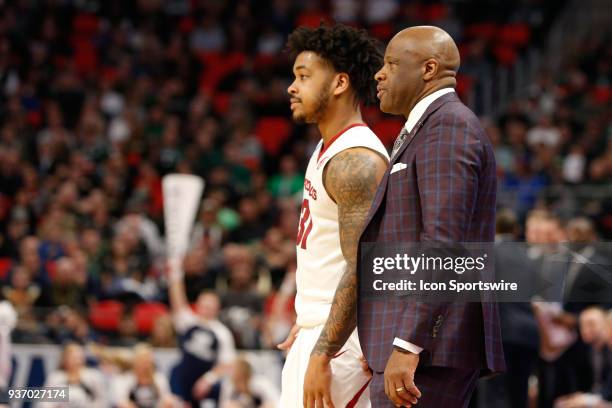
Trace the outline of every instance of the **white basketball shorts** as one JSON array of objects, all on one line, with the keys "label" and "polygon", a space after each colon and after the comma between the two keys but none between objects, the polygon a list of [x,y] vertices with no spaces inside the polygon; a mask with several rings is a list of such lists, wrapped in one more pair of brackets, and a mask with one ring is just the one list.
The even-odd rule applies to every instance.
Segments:
[{"label": "white basketball shorts", "polygon": [[[351,335],[348,341],[331,361],[332,378],[331,391],[332,400],[336,408],[370,408],[369,389],[368,385],[370,378],[369,374],[362,369],[361,359],[362,353],[357,334],[357,329]],[[282,381],[281,398],[279,408],[303,408],[303,383],[311,352],[318,339],[323,325],[310,328],[301,328],[288,354],[282,372]]]}]

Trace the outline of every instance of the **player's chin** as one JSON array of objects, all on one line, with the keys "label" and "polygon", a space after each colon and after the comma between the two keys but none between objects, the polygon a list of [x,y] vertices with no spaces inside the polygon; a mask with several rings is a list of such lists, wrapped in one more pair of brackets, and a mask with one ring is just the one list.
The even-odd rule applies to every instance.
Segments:
[{"label": "player's chin", "polygon": [[300,123],[304,123],[306,120],[306,115],[300,110],[296,109],[292,111],[292,117],[293,121]]}]

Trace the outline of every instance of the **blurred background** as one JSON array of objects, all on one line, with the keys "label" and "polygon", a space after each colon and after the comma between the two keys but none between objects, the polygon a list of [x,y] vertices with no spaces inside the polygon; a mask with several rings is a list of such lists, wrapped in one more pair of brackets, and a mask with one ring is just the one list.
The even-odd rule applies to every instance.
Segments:
[{"label": "blurred background", "polygon": [[[287,35],[298,26],[318,26],[323,19],[363,27],[385,44],[398,30],[413,25],[435,25],[447,30],[459,45],[462,60],[457,89],[461,99],[478,114],[495,148],[498,167],[498,240],[527,241],[523,254],[500,252],[500,259],[523,259],[520,265],[505,262],[501,267],[532,267],[538,272],[551,263],[551,247],[573,242],[585,260],[574,270],[567,292],[591,264],[608,265],[604,241],[612,239],[612,8],[609,0],[457,0],[435,1],[368,0],[233,0],[0,0],[0,300],[0,338],[12,339],[11,353],[0,340],[0,388],[71,383],[72,405],[137,407],[180,406],[182,369],[204,379],[193,406],[233,408],[276,407],[283,356],[274,346],[284,340],[294,321],[295,240],[306,164],[320,137],[316,127],[292,124],[286,90],[292,79],[291,62],[283,51]],[[612,352],[612,321],[607,302],[506,304],[501,311],[509,373],[491,380],[483,380],[473,401],[473,407],[608,407],[612,400]],[[208,356],[191,356],[183,325],[171,317],[165,276],[161,177],[169,172],[194,173],[208,181],[185,263],[187,297],[231,332],[231,338],[216,336]],[[366,122],[389,147],[405,120],[383,114],[375,106],[362,108]]]}]

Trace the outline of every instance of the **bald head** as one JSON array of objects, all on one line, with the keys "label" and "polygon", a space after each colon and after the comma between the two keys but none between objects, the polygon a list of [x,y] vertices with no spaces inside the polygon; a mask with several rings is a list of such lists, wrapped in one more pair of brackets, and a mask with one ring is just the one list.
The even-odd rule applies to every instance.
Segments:
[{"label": "bald head", "polygon": [[432,58],[437,60],[443,69],[440,74],[443,75],[448,71],[457,72],[460,65],[460,55],[456,44],[450,35],[445,31],[440,28],[433,26],[417,26],[405,29],[401,31],[394,36],[389,44],[397,42],[399,48],[406,52],[414,54],[424,59]]},{"label": "bald head", "polygon": [[383,68],[376,73],[375,78],[378,82],[379,97],[381,110],[387,113],[396,114],[401,114],[407,117],[416,103],[426,96],[442,88],[454,88],[456,84],[456,76],[460,63],[460,57],[458,49],[454,41],[448,33],[438,27],[428,26],[417,26],[402,30],[393,37],[386,48]]}]

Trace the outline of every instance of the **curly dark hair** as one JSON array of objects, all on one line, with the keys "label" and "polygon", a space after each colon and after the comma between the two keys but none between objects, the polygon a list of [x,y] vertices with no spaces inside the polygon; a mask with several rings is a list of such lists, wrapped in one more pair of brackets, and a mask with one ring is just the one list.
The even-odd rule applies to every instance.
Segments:
[{"label": "curly dark hair", "polygon": [[373,77],[383,64],[383,47],[379,41],[369,36],[365,30],[351,27],[341,24],[328,25],[322,24],[316,28],[299,27],[290,34],[287,43],[287,50],[293,60],[303,51],[311,51],[330,62],[336,71],[347,73],[356,98],[357,103],[361,102],[372,104],[376,102],[376,82]]}]

